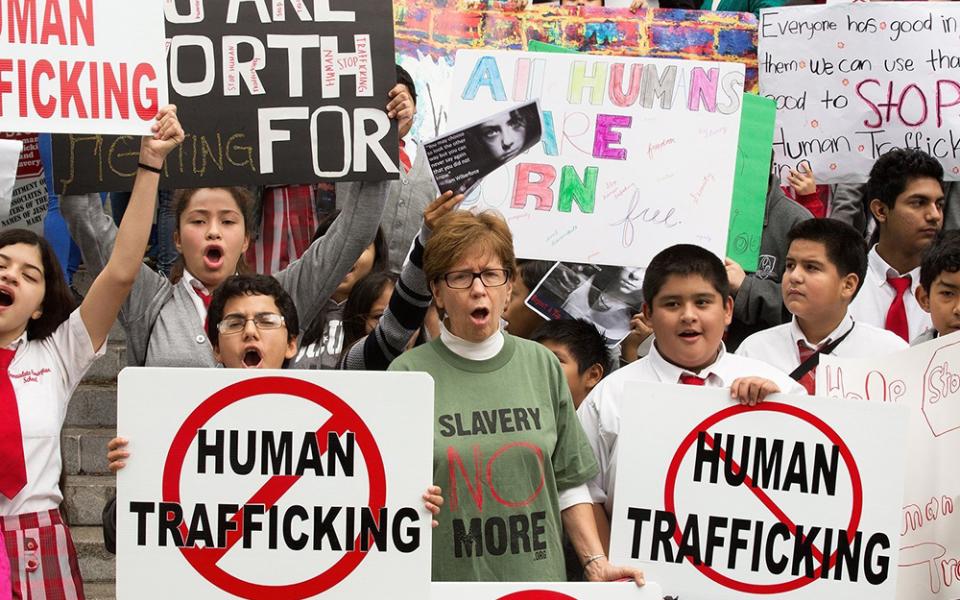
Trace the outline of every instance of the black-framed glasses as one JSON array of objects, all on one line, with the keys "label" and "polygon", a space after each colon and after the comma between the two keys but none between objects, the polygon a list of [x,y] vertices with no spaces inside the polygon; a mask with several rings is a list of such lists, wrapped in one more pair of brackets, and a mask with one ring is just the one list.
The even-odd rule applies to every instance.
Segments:
[{"label": "black-framed glasses", "polygon": [[509,279],[510,269],[487,269],[480,272],[462,271],[454,271],[444,274],[443,279],[447,286],[452,289],[467,289],[472,287],[474,280],[479,278],[485,287],[497,287],[505,285]]},{"label": "black-framed glasses", "polygon": [[245,328],[247,321],[253,321],[255,326],[259,330],[272,330],[281,328],[285,323],[284,317],[277,313],[264,312],[255,314],[252,318],[239,315],[230,315],[222,319],[217,326],[218,331],[223,335],[229,335],[241,332]]}]

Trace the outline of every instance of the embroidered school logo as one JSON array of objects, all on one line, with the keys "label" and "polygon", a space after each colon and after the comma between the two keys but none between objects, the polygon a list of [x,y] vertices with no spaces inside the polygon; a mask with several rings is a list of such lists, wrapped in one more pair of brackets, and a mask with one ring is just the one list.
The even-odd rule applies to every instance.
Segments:
[{"label": "embroidered school logo", "polygon": [[25,383],[39,383],[42,376],[51,372],[49,368],[43,368],[39,370],[28,370],[17,373],[10,373],[9,376],[13,379],[18,379]]},{"label": "embroidered school logo", "polygon": [[768,279],[773,277],[776,266],[776,257],[771,255],[760,255],[757,270],[755,274],[758,279]]}]

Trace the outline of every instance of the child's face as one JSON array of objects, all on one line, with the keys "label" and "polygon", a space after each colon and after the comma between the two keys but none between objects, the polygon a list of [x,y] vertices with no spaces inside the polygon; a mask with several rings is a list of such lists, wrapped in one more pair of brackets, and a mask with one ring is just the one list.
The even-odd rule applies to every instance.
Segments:
[{"label": "child's face", "polygon": [[527,338],[541,325],[546,321],[525,304],[525,300],[530,293],[522,278],[518,276],[514,283],[512,292],[503,317],[507,321],[506,330],[512,335],[523,338]]},{"label": "child's face", "polygon": [[912,253],[919,253],[929,247],[936,235],[942,227],[944,195],[940,183],[935,179],[928,177],[920,177],[909,181],[904,191],[897,197],[893,208],[889,209],[878,200],[871,201],[871,208],[881,225],[881,238],[888,242],[891,247],[896,247]]},{"label": "child's face", "polygon": [[844,311],[852,300],[858,284],[858,276],[854,274],[840,275],[836,267],[828,257],[825,245],[820,242],[799,239],[791,242],[787,255],[781,285],[783,299],[787,309],[801,321],[818,322],[823,319],[833,319]]},{"label": "child's face", "polygon": [[242,213],[233,197],[227,190],[216,188],[208,188],[197,191],[180,217],[175,239],[177,250],[183,255],[186,269],[210,289],[216,288],[228,277],[235,274],[241,256],[247,249],[249,242]]},{"label": "child's face", "polygon": [[242,331],[230,334],[219,333],[218,347],[214,348],[215,359],[227,368],[247,368],[278,369],[283,367],[284,360],[292,358],[296,354],[297,346],[296,339],[290,336],[286,325],[273,329],[261,329],[256,326],[253,319],[256,315],[264,313],[281,314],[272,296],[245,294],[228,299],[223,311],[223,319],[230,317],[238,317],[246,319]]},{"label": "child's face", "polygon": [[928,293],[919,285],[916,292],[918,301],[922,308],[930,313],[934,327],[940,335],[946,335],[960,330],[960,272],[951,272],[943,271],[935,278]]},{"label": "child's face", "polygon": [[25,330],[30,320],[38,318],[42,315],[42,305],[45,294],[45,277],[40,248],[31,244],[18,243],[0,247],[0,338],[17,337]]},{"label": "child's face", "polygon": [[665,359],[683,368],[698,371],[713,363],[717,356],[725,329],[732,319],[733,301],[730,297],[724,298],[711,283],[699,275],[671,275],[666,280],[651,305],[644,304],[644,313],[654,332],[657,349]]},{"label": "child's face", "polygon": [[552,340],[545,340],[540,343],[556,355],[561,365],[568,382],[575,408],[578,408],[589,393],[596,385],[602,376],[602,369],[601,365],[595,365],[581,373],[579,364],[566,345]]}]

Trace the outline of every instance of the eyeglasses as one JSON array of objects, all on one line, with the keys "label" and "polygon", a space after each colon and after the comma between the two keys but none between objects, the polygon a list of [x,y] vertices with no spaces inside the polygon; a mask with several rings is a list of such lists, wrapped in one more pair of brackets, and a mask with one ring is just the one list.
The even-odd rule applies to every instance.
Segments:
[{"label": "eyeglasses", "polygon": [[218,323],[217,328],[220,334],[227,335],[236,334],[243,331],[248,321],[253,321],[255,326],[259,330],[272,330],[280,328],[285,325],[285,319],[281,314],[265,312],[256,314],[250,318],[238,315],[231,315],[224,318]]},{"label": "eyeglasses", "polygon": [[443,279],[447,286],[452,289],[467,289],[472,287],[474,280],[479,278],[484,287],[498,287],[506,284],[510,274],[510,270],[506,269],[487,269],[481,272],[459,271],[455,271],[444,274]]}]

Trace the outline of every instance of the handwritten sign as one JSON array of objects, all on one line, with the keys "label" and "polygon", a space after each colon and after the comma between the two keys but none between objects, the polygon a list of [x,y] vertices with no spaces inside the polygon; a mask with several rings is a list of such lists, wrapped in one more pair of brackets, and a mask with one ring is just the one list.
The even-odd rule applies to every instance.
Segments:
[{"label": "handwritten sign", "polygon": [[901,535],[897,600],[953,600],[960,597],[960,473],[956,463],[960,453],[960,334],[952,334],[889,356],[857,360],[823,356],[817,371],[817,394],[836,398],[871,401],[876,404],[895,404],[907,407],[907,468],[899,531]]},{"label": "handwritten sign", "polygon": [[809,160],[819,183],[853,183],[865,181],[876,158],[892,148],[918,148],[936,157],[944,166],[946,180],[960,180],[960,7],[952,3],[876,2],[766,9],[761,12],[759,31],[760,93],[777,101],[778,123],[774,140],[775,168],[781,176]]},{"label": "handwritten sign", "polygon": [[163,67],[163,30],[160,4],[149,0],[113,2],[106,0],[46,0],[42,2],[13,1],[0,3],[0,124],[4,131],[32,131],[70,133],[147,134],[159,106],[165,104],[167,96],[166,73]]},{"label": "handwritten sign", "polygon": [[431,518],[421,498],[431,479],[433,392],[431,379],[423,374],[177,369],[126,369],[120,375],[118,393],[118,429],[130,442],[131,457],[118,476],[117,519],[117,596],[135,598],[374,598],[394,596],[397,588],[418,599],[430,594]]},{"label": "handwritten sign", "polygon": [[[298,2],[268,2],[264,0],[177,3],[167,0],[165,6],[171,100],[178,105],[188,137],[167,159],[161,186],[172,188],[217,185],[311,183],[322,180],[380,180],[398,177],[396,123],[386,117],[385,107],[397,77],[393,60],[392,7],[389,0]],[[139,139],[73,135],[54,140],[55,187],[59,193],[130,189],[135,174]]]},{"label": "handwritten sign", "polygon": [[542,143],[487,177],[465,204],[477,209],[495,208],[505,215],[514,234],[518,256],[527,258],[642,267],[659,251],[681,240],[702,245],[723,257],[726,247],[743,87],[743,66],[738,64],[584,55],[462,50],[457,53],[449,128],[471,121],[477,115],[498,113],[514,103],[538,97],[543,118]]},{"label": "handwritten sign", "polygon": [[452,583],[431,583],[430,599],[436,600],[663,600],[663,595],[658,584],[650,582],[639,589],[633,582],[609,583],[511,583],[474,582]]},{"label": "handwritten sign", "polygon": [[893,600],[896,586],[899,498],[903,488],[904,408],[777,394],[753,408],[731,402],[727,390],[639,382],[626,386],[633,394],[622,402],[618,453],[631,459],[619,461],[614,495],[610,557],[615,564],[629,562],[644,569],[647,576],[661,585],[666,595],[689,600],[741,600],[746,597],[789,599],[862,598]]}]

